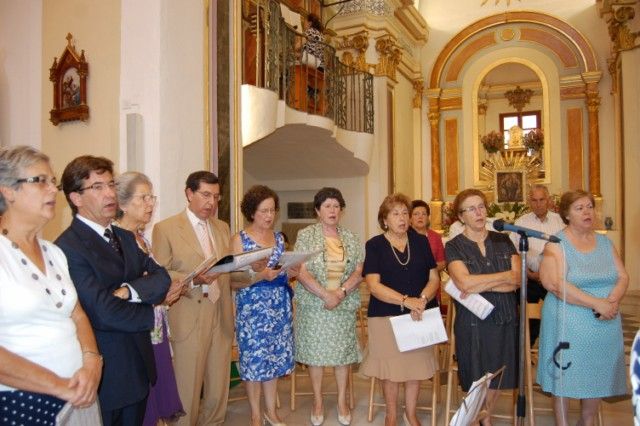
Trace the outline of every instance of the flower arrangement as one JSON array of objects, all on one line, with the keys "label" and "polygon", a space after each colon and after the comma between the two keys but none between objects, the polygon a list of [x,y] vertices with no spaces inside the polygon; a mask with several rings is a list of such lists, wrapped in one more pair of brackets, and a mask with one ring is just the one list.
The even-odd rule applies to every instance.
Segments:
[{"label": "flower arrangement", "polygon": [[523,145],[529,150],[536,152],[540,152],[544,144],[544,135],[541,129],[537,128],[528,132],[523,138]]},{"label": "flower arrangement", "polygon": [[484,148],[487,153],[495,153],[504,147],[504,136],[497,131],[493,130],[481,138],[481,142]]},{"label": "flower arrangement", "polygon": [[496,219],[501,219],[505,221],[510,223],[514,223],[516,219],[528,212],[530,210],[526,204],[517,202],[513,203],[503,203],[499,204],[494,202],[489,205],[487,211],[487,216],[492,217]]}]

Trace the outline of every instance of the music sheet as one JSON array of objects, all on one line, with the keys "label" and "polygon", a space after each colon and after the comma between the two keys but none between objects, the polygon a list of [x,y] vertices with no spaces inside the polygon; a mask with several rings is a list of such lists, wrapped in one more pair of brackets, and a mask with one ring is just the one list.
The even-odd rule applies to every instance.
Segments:
[{"label": "music sheet", "polygon": [[494,305],[479,294],[475,293],[468,294],[464,299],[461,296],[462,294],[451,278],[447,283],[444,289],[449,295],[464,306],[479,318],[484,320],[494,309]]},{"label": "music sheet", "polygon": [[409,351],[415,349],[434,345],[448,340],[439,307],[435,307],[424,311],[420,321],[414,321],[409,314],[392,317],[390,319],[398,348],[400,352]]}]

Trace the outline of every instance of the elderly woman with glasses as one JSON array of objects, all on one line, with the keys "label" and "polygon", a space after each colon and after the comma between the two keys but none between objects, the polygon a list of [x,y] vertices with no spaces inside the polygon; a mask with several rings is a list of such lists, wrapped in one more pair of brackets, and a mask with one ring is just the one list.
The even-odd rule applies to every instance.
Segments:
[{"label": "elderly woman with glasses", "polygon": [[102,361],[90,323],[78,300],[75,288],[69,274],[66,258],[58,247],[38,237],[43,228],[55,215],[56,197],[58,190],[48,157],[35,149],[23,146],[0,151],[0,259],[0,379],[0,424],[25,424],[54,425],[58,414],[67,401],[77,407],[87,407],[95,402],[102,371]]},{"label": "elderly woman with glasses", "polygon": [[371,295],[368,311],[369,343],[360,369],[363,374],[381,379],[386,407],[385,426],[396,426],[399,385],[404,382],[404,398],[405,408],[403,414],[404,424],[410,426],[420,426],[416,411],[420,388],[420,381],[432,378],[438,368],[434,347],[430,346],[403,352],[399,352],[391,325],[390,317],[409,314],[414,321],[421,320],[424,309],[437,307],[435,295],[440,283],[438,272],[427,239],[415,232],[409,232],[411,202],[404,194],[394,194],[386,197],[379,208],[378,223],[384,232],[368,240],[365,246],[366,253],[363,268],[363,274]]},{"label": "elderly woman with glasses", "polygon": [[308,365],[314,398],[310,420],[313,426],[320,426],[324,420],[322,394],[321,390],[324,366],[334,367],[338,393],[338,422],[342,425],[350,425],[351,416],[347,402],[346,393],[349,365],[360,362],[361,358],[355,329],[356,313],[360,306],[359,285],[362,279],[362,265],[364,256],[359,237],[339,224],[345,202],[341,192],[335,188],[323,188],[314,196],[314,206],[319,222],[302,229],[298,234],[294,250],[310,252],[317,251],[323,252],[301,265],[295,297],[296,306],[295,329],[296,361]]},{"label": "elderly woman with glasses", "polygon": [[[174,370],[172,364],[167,315],[167,307],[179,298],[182,287],[180,281],[173,281],[163,304],[154,307],[155,325],[151,333],[151,339],[157,371],[157,381],[151,388],[149,392],[143,426],[155,426],[160,419],[171,420],[184,414],[177,388]],[[147,176],[138,172],[126,172],[116,178],[117,197],[119,206],[116,215],[117,220],[114,224],[133,233],[140,249],[147,254],[151,255],[150,244],[144,235],[145,226],[151,221],[157,198],[153,193],[153,185]],[[126,299],[128,295],[124,288],[118,288],[114,294],[119,297]]]},{"label": "elderly woman with glasses", "polygon": [[492,231],[488,231],[485,227],[487,220],[487,200],[483,192],[476,189],[467,189],[457,194],[452,207],[465,227],[463,232],[447,242],[445,248],[448,271],[454,283],[464,295],[476,293],[481,295],[496,307],[483,321],[459,303],[455,302],[456,312],[454,327],[460,384],[464,392],[469,391],[472,382],[479,379],[488,372],[494,372],[506,365],[501,379],[492,380],[485,402],[487,414],[480,422],[484,425],[491,425],[491,414],[500,389],[512,389],[516,387],[518,374],[517,364],[518,358],[518,324],[516,290],[520,283],[520,266],[519,257],[508,235]]},{"label": "elderly woman with glasses", "polygon": [[[241,211],[249,225],[232,237],[231,242],[233,253],[240,253],[262,248],[273,247],[272,253],[266,261],[256,262],[249,273],[249,277],[243,276],[240,281],[237,275],[232,276],[232,286],[237,289],[236,299],[236,335],[239,352],[239,368],[240,378],[244,381],[251,410],[251,425],[256,426],[266,424],[284,426],[276,410],[276,395],[278,378],[291,373],[294,365],[293,350],[293,315],[291,297],[293,295],[287,279],[295,272],[279,270],[278,264],[284,251],[284,239],[282,234],[274,231],[274,225],[279,206],[279,197],[271,188],[261,185],[255,185],[248,190],[241,201]],[[262,415],[260,400],[262,391],[264,394],[266,410]]]}]

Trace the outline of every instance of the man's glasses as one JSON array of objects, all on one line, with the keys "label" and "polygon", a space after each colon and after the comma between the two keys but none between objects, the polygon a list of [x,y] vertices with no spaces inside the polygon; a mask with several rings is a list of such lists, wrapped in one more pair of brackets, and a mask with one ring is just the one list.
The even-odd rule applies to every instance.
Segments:
[{"label": "man's glasses", "polygon": [[213,193],[206,191],[200,191],[198,190],[194,192],[196,192],[199,193],[202,197],[208,200],[211,199],[218,201],[221,199],[221,195],[218,193]]},{"label": "man's glasses", "polygon": [[16,184],[28,183],[33,184],[38,184],[43,187],[50,185],[57,187],[57,178],[53,176],[41,175],[25,178],[20,178],[16,179]]},{"label": "man's glasses", "polygon": [[117,184],[113,181],[111,181],[106,183],[104,182],[97,182],[87,186],[79,189],[74,192],[78,192],[80,193],[87,190],[92,190],[97,192],[101,192],[108,188],[112,190],[114,190],[117,186]]}]

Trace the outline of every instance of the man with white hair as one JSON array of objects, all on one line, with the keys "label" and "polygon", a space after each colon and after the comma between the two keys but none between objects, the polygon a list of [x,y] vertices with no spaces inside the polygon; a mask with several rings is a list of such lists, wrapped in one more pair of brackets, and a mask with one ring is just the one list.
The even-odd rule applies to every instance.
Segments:
[{"label": "man with white hair", "polygon": [[[543,232],[550,235],[554,235],[565,227],[560,215],[550,210],[551,201],[547,187],[541,184],[533,184],[528,194],[528,204],[531,211],[516,220],[515,225]],[[527,253],[527,275],[528,279],[527,288],[527,303],[537,303],[546,296],[547,291],[542,285],[539,280],[539,268],[542,254],[546,241],[534,238],[529,238],[529,250]],[[539,335],[540,324],[540,320],[536,319],[530,319],[529,323],[530,329],[530,342],[532,346]],[[520,235],[516,233],[511,233],[511,238],[519,252],[519,247]]]}]

